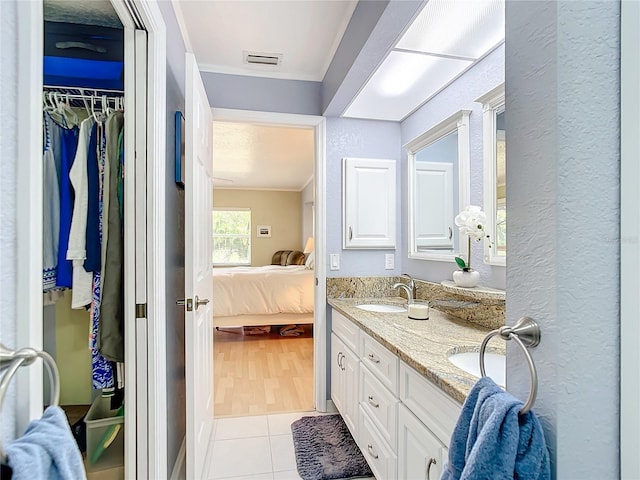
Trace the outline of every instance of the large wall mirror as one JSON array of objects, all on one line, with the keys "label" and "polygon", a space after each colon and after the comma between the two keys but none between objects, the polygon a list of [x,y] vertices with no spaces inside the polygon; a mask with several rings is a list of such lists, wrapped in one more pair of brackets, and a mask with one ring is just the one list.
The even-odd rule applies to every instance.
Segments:
[{"label": "large wall mirror", "polygon": [[469,165],[470,161],[469,132],[469,110],[461,110],[405,145],[408,155],[408,202],[409,258],[442,261],[453,261],[458,252],[464,251],[464,242],[454,224],[454,216],[469,203]]},{"label": "large wall mirror", "polygon": [[506,196],[506,147],[505,124],[505,94],[504,83],[476,100],[483,104],[483,170],[484,208],[487,218],[485,227],[488,237],[484,243],[484,262],[491,265],[506,265],[506,217],[507,213]]}]

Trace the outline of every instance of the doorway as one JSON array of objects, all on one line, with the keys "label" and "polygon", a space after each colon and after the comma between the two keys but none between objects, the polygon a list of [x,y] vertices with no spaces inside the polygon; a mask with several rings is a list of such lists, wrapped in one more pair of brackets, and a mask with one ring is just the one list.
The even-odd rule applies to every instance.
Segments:
[{"label": "doorway", "polygon": [[[282,329],[293,325],[278,325],[274,331],[265,332],[264,337],[271,336],[275,342],[262,344],[284,349],[284,356],[310,355],[309,349],[312,348],[313,378],[308,380],[313,392],[312,397],[303,398],[302,403],[295,404],[284,400],[281,407],[270,405],[271,410],[260,412],[254,406],[254,413],[250,413],[247,407],[247,414],[269,413],[276,411],[283,412],[311,408],[322,412],[326,411],[326,339],[324,333],[326,329],[325,317],[326,301],[324,262],[315,262],[313,273],[313,324],[299,324],[300,338],[289,338],[280,335]],[[300,250],[305,250],[306,237],[313,237],[314,243],[312,250],[315,258],[323,258],[324,254],[324,152],[324,118],[304,115],[284,114],[223,109],[213,108],[214,122],[230,122],[278,127],[304,128],[313,130],[313,155],[314,159],[311,204],[305,199],[301,209],[311,213],[311,227],[302,227],[303,234],[298,239]],[[225,348],[233,348],[243,344],[236,339],[239,333],[246,333],[244,329],[235,333],[215,331],[214,350],[218,347]],[[260,340],[253,336],[245,343],[257,353],[261,351]],[[221,413],[214,409],[215,416],[237,415],[241,413],[221,409]],[[215,364],[219,357],[214,358],[214,370],[222,372],[222,365]],[[293,346],[296,341],[301,345],[302,351]],[[216,189],[214,183],[214,206],[216,202]],[[266,349],[262,348],[263,355],[267,355]],[[218,390],[214,379],[214,389]],[[254,231],[258,225],[252,225]],[[308,258],[310,252],[305,252]],[[279,342],[282,347],[276,347]],[[297,390],[293,387],[290,391]],[[216,301],[214,293],[214,305]],[[302,387],[298,391],[306,389]]]}]

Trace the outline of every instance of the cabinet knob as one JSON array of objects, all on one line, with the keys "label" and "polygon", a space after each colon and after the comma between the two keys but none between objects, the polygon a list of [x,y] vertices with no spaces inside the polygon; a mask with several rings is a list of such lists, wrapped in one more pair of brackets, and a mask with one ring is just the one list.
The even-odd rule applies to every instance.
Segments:
[{"label": "cabinet knob", "polygon": [[368,357],[372,362],[377,364],[381,362],[380,361],[374,354],[370,353],[369,352]]},{"label": "cabinet knob", "polygon": [[367,447],[369,453],[374,459],[378,459],[379,457],[377,454],[376,455],[371,444],[368,444]]}]

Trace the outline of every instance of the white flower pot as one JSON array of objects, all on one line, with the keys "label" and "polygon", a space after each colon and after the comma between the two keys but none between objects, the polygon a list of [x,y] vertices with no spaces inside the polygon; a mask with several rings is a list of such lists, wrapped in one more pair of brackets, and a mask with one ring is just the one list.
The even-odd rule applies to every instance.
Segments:
[{"label": "white flower pot", "polygon": [[462,287],[468,288],[477,286],[479,282],[480,276],[479,272],[474,270],[466,271],[461,270],[453,271],[453,278],[454,282],[457,286]]}]

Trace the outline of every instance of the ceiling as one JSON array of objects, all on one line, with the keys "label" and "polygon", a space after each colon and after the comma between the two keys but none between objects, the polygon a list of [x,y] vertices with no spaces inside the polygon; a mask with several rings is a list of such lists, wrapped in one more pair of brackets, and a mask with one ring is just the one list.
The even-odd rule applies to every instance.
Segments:
[{"label": "ceiling", "polygon": [[314,169],[314,130],[310,128],[302,128],[247,124],[230,122],[214,122],[213,144],[214,187],[229,188],[265,189],[300,191],[312,180]]}]

